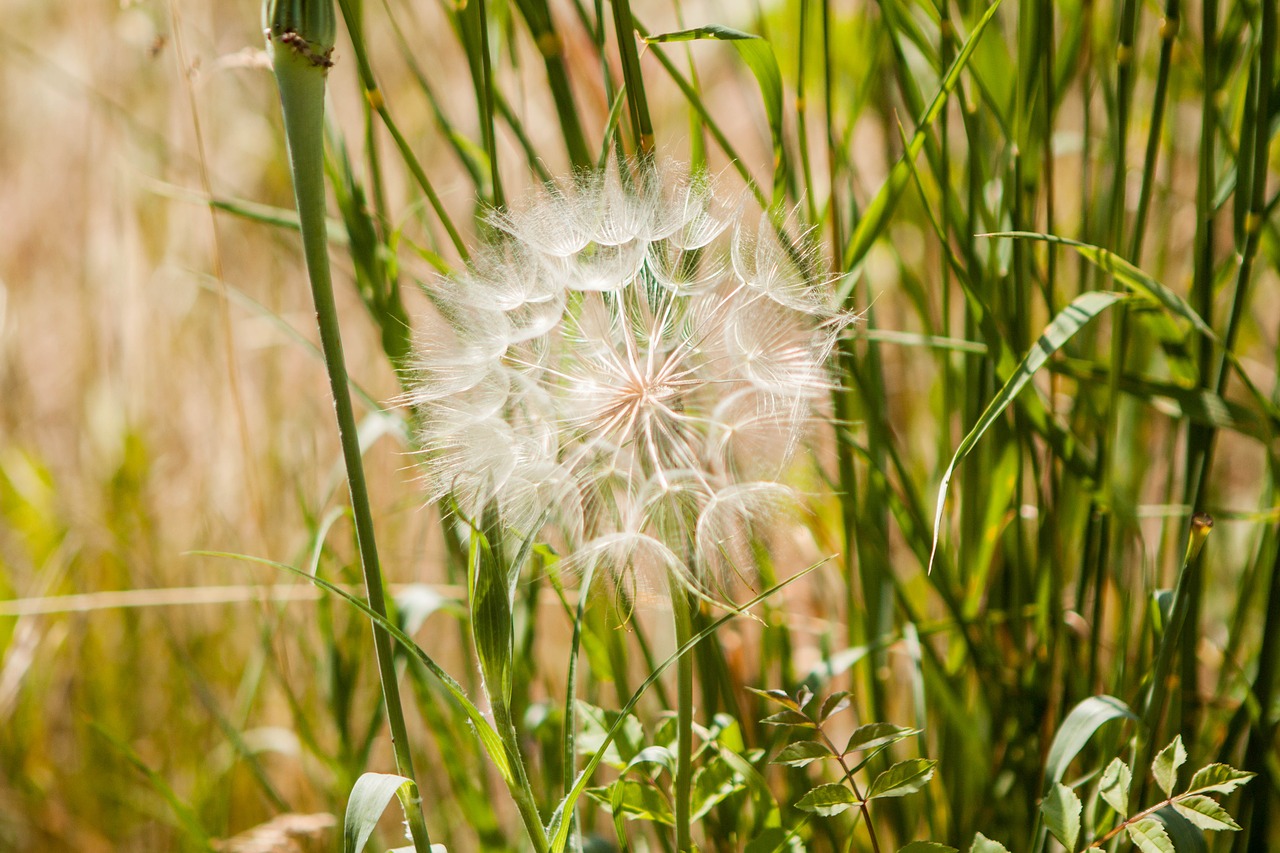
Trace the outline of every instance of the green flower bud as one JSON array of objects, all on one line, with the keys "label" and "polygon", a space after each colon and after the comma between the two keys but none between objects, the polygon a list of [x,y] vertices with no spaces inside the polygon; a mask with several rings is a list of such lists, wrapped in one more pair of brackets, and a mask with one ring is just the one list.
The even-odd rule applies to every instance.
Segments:
[{"label": "green flower bud", "polygon": [[333,64],[330,58],[336,39],[336,19],[332,0],[264,0],[264,28],[269,43],[274,49],[286,44],[295,52],[315,65],[326,68]]}]

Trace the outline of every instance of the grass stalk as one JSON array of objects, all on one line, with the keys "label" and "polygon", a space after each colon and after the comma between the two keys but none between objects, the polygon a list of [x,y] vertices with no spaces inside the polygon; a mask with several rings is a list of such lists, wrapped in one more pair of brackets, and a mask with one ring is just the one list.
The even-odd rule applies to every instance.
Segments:
[{"label": "grass stalk", "polygon": [[[691,814],[692,806],[693,714],[695,658],[692,654],[684,654],[677,661],[677,684],[676,707],[677,734],[674,796],[675,804],[675,828],[676,850],[680,853],[688,853],[693,850]],[[673,586],[671,595],[673,619],[677,648],[682,648],[694,638],[693,618],[694,610],[697,606],[696,598],[689,592]]]},{"label": "grass stalk", "polygon": [[[337,310],[329,269],[324,176],[324,95],[335,26],[331,0],[303,4],[303,13],[269,4],[269,48],[280,95],[306,263],[336,417],[352,507],[361,565],[370,609],[385,618],[387,609],[356,421],[351,400]],[[416,781],[389,635],[375,624],[373,632],[377,662],[398,774]],[[406,808],[416,853],[429,853],[431,845],[419,795]]]},{"label": "grass stalk", "polygon": [[[1150,766],[1157,744],[1161,743],[1162,722],[1166,722],[1166,710],[1172,687],[1185,691],[1185,685],[1179,684],[1173,665],[1180,650],[1185,656],[1184,632],[1193,613],[1194,592],[1201,584],[1201,551],[1213,525],[1213,520],[1209,515],[1197,514],[1192,520],[1186,551],[1173,594],[1167,622],[1160,637],[1154,664],[1150,672],[1151,684],[1142,708],[1141,718],[1142,724],[1136,739],[1134,768],[1145,768]],[[1129,801],[1131,813],[1135,813],[1144,801],[1146,785],[1143,773],[1143,783],[1133,785]]]},{"label": "grass stalk", "polygon": [[622,63],[623,76],[633,131],[636,151],[643,157],[651,155],[654,149],[654,133],[639,61],[635,25],[628,0],[613,0],[612,7],[617,44]]}]

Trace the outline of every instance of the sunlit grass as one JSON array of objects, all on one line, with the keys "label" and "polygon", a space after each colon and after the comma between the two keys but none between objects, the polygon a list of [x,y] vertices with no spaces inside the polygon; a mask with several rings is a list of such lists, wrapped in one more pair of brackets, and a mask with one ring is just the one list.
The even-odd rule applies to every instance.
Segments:
[{"label": "sunlit grass", "polygon": [[[1006,0],[982,29],[988,6],[798,0],[772,5],[566,2],[342,3],[328,114],[329,245],[381,559],[399,624],[481,710],[487,709],[467,606],[468,542],[423,504],[410,414],[389,404],[411,383],[409,345],[430,309],[420,283],[460,266],[482,241],[491,207],[520,202],[544,178],[642,151],[700,166],[745,192],[744,218],[770,205],[782,230],[812,229],[852,311],[865,315],[841,343],[829,426],[794,477],[807,506],[772,529],[749,598],[819,562],[811,573],[694,647],[698,766],[735,788],[693,821],[703,850],[771,849],[790,833],[803,850],[872,850],[858,807],[827,818],[794,808],[814,785],[840,781],[832,761],[787,770],[767,762],[798,734],[759,721],[776,710],[746,688],[850,693],[850,708],[827,725],[841,745],[856,725],[879,721],[913,730],[855,778],[861,791],[896,759],[938,762],[922,792],[868,806],[880,850],[927,838],[967,850],[978,831],[1016,851],[1057,850],[1040,825],[1039,801],[1061,780],[1086,801],[1086,820],[1107,823],[1099,775],[1116,756],[1133,764],[1133,808],[1157,802],[1146,761],[1179,734],[1193,771],[1216,760],[1262,775],[1223,800],[1246,831],[1207,834],[1209,850],[1262,851],[1276,841],[1275,674],[1280,664],[1280,513],[1276,511],[1280,286],[1275,173],[1275,3],[1043,4]],[[332,594],[282,593],[283,570],[190,552],[236,552],[283,562],[351,590],[361,581],[347,494],[302,264],[277,95],[262,58],[258,3],[143,2],[76,11],[7,0],[0,56],[0,214],[0,599],[0,678],[0,849],[198,849],[288,812],[341,815],[362,772],[395,773],[366,615]],[[546,824],[620,709],[674,650],[669,614],[610,595],[584,597],[551,548],[533,547],[511,603],[509,708],[534,808]],[[454,850],[530,850],[528,825],[461,707],[419,659],[401,654],[403,701],[431,840]],[[674,747],[677,682],[668,675],[641,696],[605,768],[650,746]],[[1112,721],[1054,773],[1049,748],[1082,701],[1112,695],[1155,728]],[[584,786],[576,827],[600,850],[616,843],[604,768]],[[647,820],[620,822],[637,849],[674,850],[671,827]],[[1215,518],[1198,560],[1184,560],[1193,512]],[[671,803],[665,769],[631,793]],[[393,804],[373,845],[403,845]],[[1049,234],[1085,245],[991,235]],[[695,613],[694,634],[722,614]]]}]

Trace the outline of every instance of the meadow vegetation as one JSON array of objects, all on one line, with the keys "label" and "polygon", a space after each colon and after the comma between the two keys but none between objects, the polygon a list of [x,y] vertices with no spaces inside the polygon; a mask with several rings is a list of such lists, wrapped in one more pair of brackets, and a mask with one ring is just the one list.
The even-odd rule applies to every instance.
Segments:
[{"label": "meadow vegetation", "polygon": [[0,1],[0,653],[0,850],[426,850],[883,851],[1267,851],[1280,843],[1280,441],[1280,249],[1276,0],[950,3],[945,0],[535,0],[270,2],[267,45],[258,0],[133,0],[97,5]]}]

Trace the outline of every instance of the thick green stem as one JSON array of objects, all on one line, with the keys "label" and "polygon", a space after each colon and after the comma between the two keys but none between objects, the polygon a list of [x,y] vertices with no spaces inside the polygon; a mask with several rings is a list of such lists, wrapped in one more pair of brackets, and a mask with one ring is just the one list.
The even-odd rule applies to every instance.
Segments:
[{"label": "thick green stem", "polygon": [[[693,733],[692,728],[694,685],[694,657],[690,653],[680,657],[677,664],[677,740],[675,786],[676,849],[682,853],[692,850],[691,825],[691,791],[693,748]],[[672,606],[677,648],[683,647],[693,636],[693,608],[697,606],[695,598],[683,589],[674,589],[672,595]]]},{"label": "thick green stem", "polygon": [[[294,31],[273,32],[268,44],[280,93],[305,257],[331,391],[334,399],[340,441],[346,469],[358,545],[370,609],[385,618],[387,610],[355,418],[350,396],[327,252],[323,150],[324,97],[328,57]],[[416,783],[388,633],[375,624],[373,630],[376,655],[398,773]],[[416,852],[430,852],[430,842],[420,799],[416,798],[406,809]]]},{"label": "thick green stem", "polygon": [[547,853],[549,848],[546,833],[536,804],[536,800],[525,769],[517,732],[506,699],[493,702],[495,727],[502,741],[508,762],[515,775],[514,783],[509,788],[534,849],[538,853]]}]

